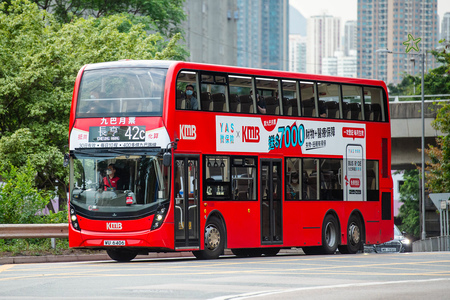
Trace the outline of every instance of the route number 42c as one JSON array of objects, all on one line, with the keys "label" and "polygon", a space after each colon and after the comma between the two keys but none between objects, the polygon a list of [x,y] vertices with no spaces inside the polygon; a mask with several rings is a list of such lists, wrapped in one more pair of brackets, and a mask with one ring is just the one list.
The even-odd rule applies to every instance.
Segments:
[{"label": "route number 42c", "polygon": [[145,126],[129,126],[126,131],[125,136],[130,140],[138,140],[142,141],[145,140]]}]

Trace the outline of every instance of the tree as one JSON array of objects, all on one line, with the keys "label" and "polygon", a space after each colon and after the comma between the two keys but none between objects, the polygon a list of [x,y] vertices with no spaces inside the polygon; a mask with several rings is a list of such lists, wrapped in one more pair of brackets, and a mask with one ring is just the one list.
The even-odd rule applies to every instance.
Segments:
[{"label": "tree", "polygon": [[[428,71],[424,76],[424,94],[429,95],[450,94],[450,46],[447,45],[445,49],[431,51],[431,53],[435,58],[439,66],[436,68]],[[421,95],[421,75],[417,76],[412,76],[405,73],[403,77],[402,82],[397,85],[391,84],[388,85],[389,91],[391,95]],[[444,45],[449,42],[444,39],[440,41],[441,45]],[[414,86],[416,87],[414,94]]]},{"label": "tree", "polygon": [[[416,84],[416,83],[420,83],[420,79],[419,77],[415,77],[408,74],[404,74],[404,76],[401,82],[397,85],[392,84],[392,83],[388,85],[389,94],[393,96],[408,95],[414,95],[414,88]],[[420,93],[420,86],[419,89],[417,84],[416,88],[416,92],[419,91]]]},{"label": "tree", "polygon": [[181,22],[186,19],[183,9],[183,4],[184,0],[111,0],[107,1],[97,0],[33,0],[40,8],[55,14],[56,19],[64,23],[72,22],[74,16],[78,17],[91,16],[96,18],[123,13],[127,13],[137,18],[142,22],[149,24],[151,29],[157,31],[166,36],[172,36],[176,33],[181,32]]},{"label": "tree", "polygon": [[402,231],[405,231],[414,236],[418,238],[420,235],[420,227],[419,204],[419,173],[417,169],[411,170],[406,170],[403,175],[404,183],[400,188],[400,200],[403,204],[399,210],[399,216],[402,221],[402,225],[399,226]]},{"label": "tree", "polygon": [[4,163],[0,166],[2,170],[1,175],[3,182],[0,186],[0,224],[36,223],[38,223],[43,219],[37,213],[50,201],[51,193],[38,190],[34,183],[34,179],[36,172],[28,159],[25,165],[21,170],[13,165],[9,165],[9,168],[4,168]]},{"label": "tree", "polygon": [[427,163],[426,170],[426,185],[430,192],[435,193],[442,193],[450,191],[450,139],[449,135],[450,131],[450,104],[444,104],[442,108],[438,110],[436,118],[432,124],[435,129],[440,131],[444,134],[436,139],[436,146],[430,145],[425,150],[426,154],[430,157],[430,162]]},{"label": "tree", "polygon": [[[431,51],[432,55],[434,55],[438,65],[438,67],[429,71],[424,77],[424,90],[425,94],[450,94],[450,76],[449,78],[450,70],[450,49],[447,45],[444,49],[436,50]],[[445,45],[449,42],[444,39],[438,42],[442,45]]]},{"label": "tree", "polygon": [[86,19],[74,18],[72,22],[65,24],[57,22],[54,16],[38,8],[36,4],[25,0],[16,0],[9,3],[4,2],[0,4],[0,161],[5,162],[5,166],[24,167],[28,158],[37,172],[36,181],[41,189],[54,190],[56,184],[65,199],[67,176],[67,169],[62,168],[64,148],[68,143],[68,135],[69,113],[74,82],[78,71],[84,64],[123,59],[184,59],[186,51],[175,43],[182,37],[178,34],[167,42],[160,34],[147,34],[144,24],[132,24],[125,16],[113,15],[97,19],[93,18]]}]

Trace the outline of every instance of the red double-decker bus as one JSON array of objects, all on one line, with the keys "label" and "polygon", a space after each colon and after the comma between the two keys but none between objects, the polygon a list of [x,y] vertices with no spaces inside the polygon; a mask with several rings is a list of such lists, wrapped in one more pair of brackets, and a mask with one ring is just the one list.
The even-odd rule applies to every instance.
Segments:
[{"label": "red double-decker bus", "polygon": [[301,247],[306,254],[355,253],[365,245],[383,243],[393,238],[392,187],[390,164],[390,126],[386,85],[381,81],[336,77],[169,61],[138,61],[128,60],[86,65],[80,70],[75,84],[70,122],[70,215],[69,238],[70,247],[81,248],[105,249],[111,258],[120,261],[129,261],[137,255],[152,252],[192,251],[197,258],[218,258],[226,247],[239,256],[276,255],[281,248]]}]

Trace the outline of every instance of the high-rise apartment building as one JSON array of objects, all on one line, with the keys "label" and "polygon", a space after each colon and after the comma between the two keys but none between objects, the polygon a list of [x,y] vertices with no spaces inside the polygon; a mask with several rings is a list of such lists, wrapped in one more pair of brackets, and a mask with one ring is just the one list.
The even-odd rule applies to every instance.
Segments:
[{"label": "high-rise apartment building", "polygon": [[[400,83],[404,73],[412,75],[420,74],[421,70],[420,57],[406,53],[406,46],[402,43],[408,40],[408,34],[421,39],[418,45],[421,51],[428,51],[434,49],[438,44],[438,37],[439,27],[437,15],[437,0],[358,0],[358,77],[386,80],[387,83]],[[426,69],[435,68],[434,58],[429,53],[426,60]],[[393,54],[376,53],[377,49],[388,49],[394,52]]]},{"label": "high-rise apartment building", "polygon": [[188,19],[184,23],[186,46],[190,53],[190,61],[194,62],[218,64],[229,65],[237,65],[237,26],[239,15],[237,4],[237,0],[226,0],[222,1],[210,0],[185,0],[184,8]]},{"label": "high-rise apartment building", "polygon": [[293,34],[289,34],[289,71],[295,72],[306,73],[306,37],[299,35]]},{"label": "high-rise apartment building", "polygon": [[350,51],[358,49],[357,48],[357,21],[347,21],[344,26],[343,41],[341,49],[344,51],[344,55],[346,56],[350,56]]},{"label": "high-rise apartment building", "polygon": [[322,74],[322,59],[328,57],[333,57],[335,51],[339,49],[340,43],[340,19],[327,15],[322,15],[318,16],[314,16],[308,19],[307,28],[307,73]]},{"label": "high-rise apartment building", "polygon": [[255,0],[237,0],[238,9],[239,11],[237,45],[237,62],[238,66],[278,70],[288,70],[288,59],[289,55],[288,40],[289,9],[288,0],[273,1],[267,0],[253,1]]},{"label": "high-rise apartment building", "polygon": [[351,77],[355,78],[357,76],[356,71],[357,67],[356,54],[356,50],[350,50],[347,56],[346,54],[345,56],[344,51],[335,51],[334,56],[332,57],[327,57],[322,59],[322,74],[325,75],[337,76],[346,77]]},{"label": "high-rise apartment building", "polygon": [[441,28],[441,39],[445,39],[448,42],[450,42],[450,12],[446,12],[443,17],[442,19]]}]

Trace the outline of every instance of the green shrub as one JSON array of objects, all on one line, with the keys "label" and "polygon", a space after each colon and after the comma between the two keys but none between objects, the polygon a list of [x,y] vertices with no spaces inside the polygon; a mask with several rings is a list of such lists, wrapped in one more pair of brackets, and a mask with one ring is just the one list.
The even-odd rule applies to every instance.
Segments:
[{"label": "green shrub", "polygon": [[10,164],[0,166],[0,173],[3,183],[0,184],[0,223],[5,224],[15,224],[44,223],[46,218],[38,214],[49,202],[52,197],[51,193],[44,191],[40,191],[35,185],[35,181],[36,171],[28,159],[26,165],[20,169]]}]

